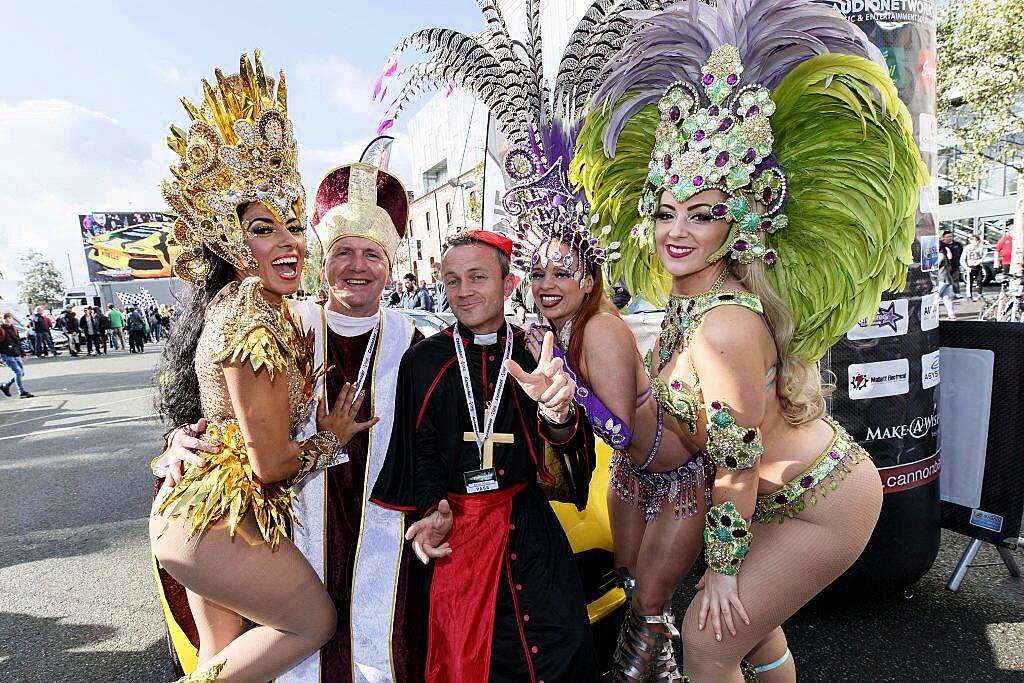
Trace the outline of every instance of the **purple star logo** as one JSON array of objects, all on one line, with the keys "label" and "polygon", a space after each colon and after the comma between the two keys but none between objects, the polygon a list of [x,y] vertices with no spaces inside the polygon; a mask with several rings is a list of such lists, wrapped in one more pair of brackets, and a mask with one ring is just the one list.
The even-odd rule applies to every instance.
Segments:
[{"label": "purple star logo", "polygon": [[898,332],[897,323],[905,317],[895,311],[896,303],[891,301],[888,307],[879,307],[879,310],[872,323],[872,326],[879,327],[889,326],[893,332]]}]

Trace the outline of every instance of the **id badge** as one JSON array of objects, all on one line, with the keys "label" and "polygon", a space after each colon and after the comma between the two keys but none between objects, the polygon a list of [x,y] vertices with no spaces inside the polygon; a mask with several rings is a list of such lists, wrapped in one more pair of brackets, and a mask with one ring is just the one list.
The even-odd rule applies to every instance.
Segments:
[{"label": "id badge", "polygon": [[499,490],[499,486],[495,469],[493,467],[464,473],[467,493],[479,493]]}]

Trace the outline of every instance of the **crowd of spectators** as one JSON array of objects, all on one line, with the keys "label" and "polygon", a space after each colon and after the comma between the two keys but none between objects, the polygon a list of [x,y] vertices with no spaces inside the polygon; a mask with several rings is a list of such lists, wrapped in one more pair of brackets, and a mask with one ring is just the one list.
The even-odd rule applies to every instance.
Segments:
[{"label": "crowd of spectators", "polygon": [[12,387],[16,386],[22,399],[34,396],[24,388],[25,362],[30,354],[38,358],[61,355],[66,343],[67,354],[72,357],[108,355],[109,350],[127,350],[131,353],[145,353],[145,344],[159,342],[167,337],[177,316],[175,308],[163,305],[118,307],[109,303],[105,311],[99,306],[77,307],[67,306],[62,310],[47,310],[40,306],[30,313],[26,321],[20,321],[10,312],[4,314],[0,328],[0,364],[11,370],[13,376],[0,384],[0,392],[12,397]]},{"label": "crowd of spectators", "polygon": [[388,295],[386,303],[389,307],[440,313],[445,312],[451,312],[444,284],[440,276],[439,264],[435,263],[432,268],[432,284],[428,287],[426,280],[417,280],[413,273],[406,273],[400,281],[395,283],[393,291]]}]

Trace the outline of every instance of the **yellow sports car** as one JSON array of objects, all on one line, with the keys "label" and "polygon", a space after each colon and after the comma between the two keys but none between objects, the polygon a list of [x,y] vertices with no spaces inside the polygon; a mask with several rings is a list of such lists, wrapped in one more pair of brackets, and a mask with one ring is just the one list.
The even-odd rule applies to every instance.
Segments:
[{"label": "yellow sports car", "polygon": [[172,236],[170,224],[160,223],[140,223],[88,239],[90,249],[87,257],[110,272],[105,275],[139,278],[153,278],[170,277],[172,273],[171,264],[180,247]]}]

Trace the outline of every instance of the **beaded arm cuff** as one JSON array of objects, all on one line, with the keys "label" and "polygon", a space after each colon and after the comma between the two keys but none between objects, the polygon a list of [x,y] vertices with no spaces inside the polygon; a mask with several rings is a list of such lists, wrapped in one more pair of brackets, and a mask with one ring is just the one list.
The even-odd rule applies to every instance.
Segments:
[{"label": "beaded arm cuff", "polygon": [[741,562],[747,555],[752,538],[752,534],[747,523],[732,502],[726,501],[711,508],[706,516],[706,524],[704,532],[705,556],[709,568],[718,573],[731,576],[738,574]]},{"label": "beaded arm cuff", "polygon": [[332,466],[347,462],[349,458],[347,451],[333,432],[324,430],[318,432],[304,442],[299,456],[300,464],[300,469],[291,482],[291,486],[297,483],[310,473],[326,469]]},{"label": "beaded arm cuff", "polygon": [[708,439],[707,451],[710,457],[717,466],[731,470],[749,469],[757,465],[763,453],[761,433],[758,428],[745,428],[737,425],[727,404],[716,401],[709,404]]}]

